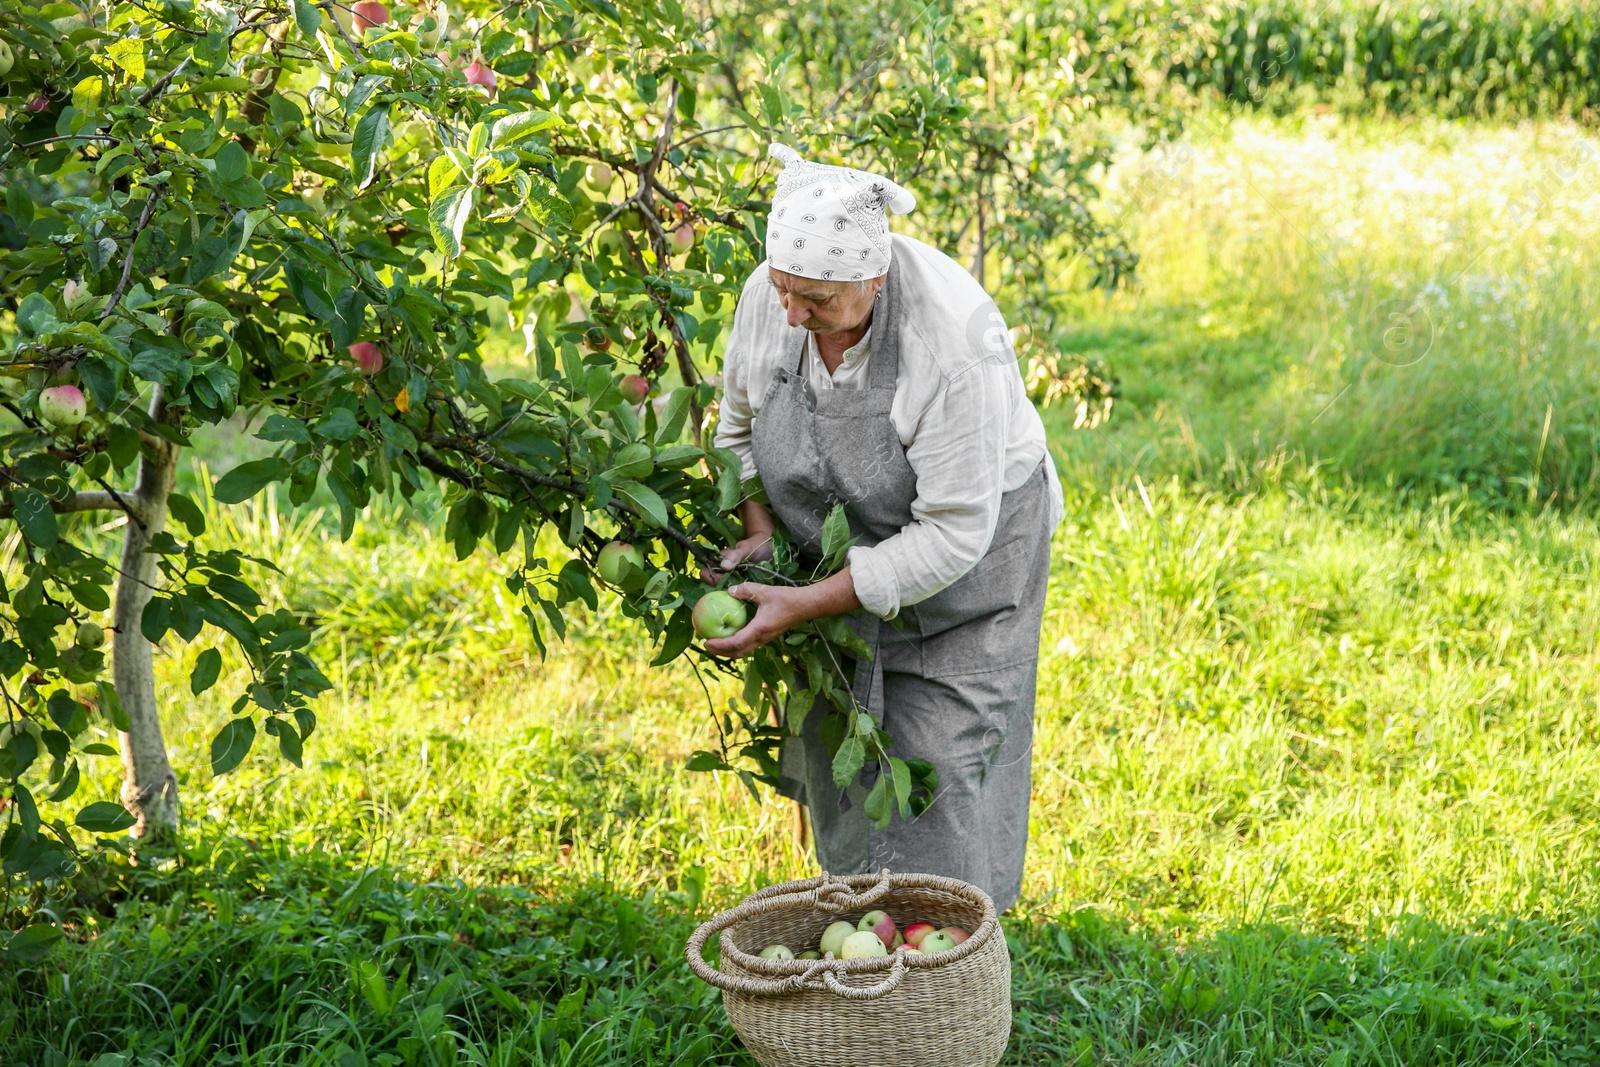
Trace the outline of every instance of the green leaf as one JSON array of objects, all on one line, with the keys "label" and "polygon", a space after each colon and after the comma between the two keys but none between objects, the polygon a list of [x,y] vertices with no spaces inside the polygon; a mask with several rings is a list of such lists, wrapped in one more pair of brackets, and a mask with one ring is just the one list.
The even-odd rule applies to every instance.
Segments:
[{"label": "green leaf", "polygon": [[352,412],[345,408],[334,408],[328,412],[314,428],[315,433],[319,436],[337,441],[350,441],[364,432]]},{"label": "green leaf", "polygon": [[102,801],[90,804],[80,811],[75,820],[77,826],[92,833],[115,833],[133,826],[136,821],[135,817],[121,805],[114,802]]},{"label": "green leaf", "polygon": [[24,928],[10,938],[6,945],[5,952],[6,957],[17,962],[27,963],[36,961],[48,954],[63,937],[61,930],[55,926],[47,923],[34,923]]},{"label": "green leaf", "polygon": [[669,513],[667,505],[655,491],[640,483],[632,481],[624,481],[614,487],[615,494],[630,504],[641,518],[657,527],[666,527],[669,522]]},{"label": "green leaf", "polygon": [[206,523],[202,511],[191,499],[181,492],[174,492],[169,495],[167,503],[170,514],[181,522],[189,531],[191,536],[200,537],[206,531]]},{"label": "green leaf", "polygon": [[14,490],[11,494],[13,513],[24,536],[30,544],[40,548],[50,548],[58,542],[59,534],[56,517],[46,497],[36,490],[24,487]]},{"label": "green leaf", "polygon": [[686,764],[686,769],[693,771],[701,771],[730,770],[731,766],[715,754],[704,750],[693,752],[691,757]]},{"label": "green leaf", "polygon": [[649,446],[642,443],[635,443],[628,445],[617,451],[612,458],[611,465],[602,473],[609,478],[622,479],[637,479],[647,476],[653,470],[653,463]]},{"label": "green leaf", "polygon": [[235,769],[248,753],[256,737],[256,728],[252,718],[247,716],[231,720],[216,735],[211,742],[210,751],[213,774],[219,776]]},{"label": "green leaf", "polygon": [[831,571],[841,565],[852,543],[848,519],[842,504],[836,504],[829,513],[823,524],[821,544],[824,566]]},{"label": "green leaf", "polygon": [[46,799],[51,802],[59,802],[69,798],[76,792],[80,781],[80,774],[78,761],[74,758],[59,783]]},{"label": "green leaf", "polygon": [[137,38],[123,38],[106,46],[105,51],[107,56],[119,67],[128,73],[130,79],[136,82],[145,78],[146,66],[143,41]]},{"label": "green leaf", "polygon": [[863,805],[863,812],[874,824],[879,829],[886,827],[890,819],[891,810],[887,776],[880,774],[874,784]]},{"label": "green leaf", "polygon": [[906,762],[896,757],[890,757],[889,762],[893,789],[902,817],[906,818],[910,816],[909,802],[911,791],[911,774],[910,769]]},{"label": "green leaf", "polygon": [[674,444],[666,447],[656,454],[654,459],[656,467],[664,469],[681,469],[691,466],[704,455],[703,450],[692,444]]},{"label": "green leaf", "polygon": [[304,35],[315,37],[321,26],[321,16],[315,4],[309,0],[294,0],[294,14],[296,25]]},{"label": "green leaf", "polygon": [[448,156],[440,155],[431,162],[428,173],[430,201],[437,199],[441,193],[448,189],[462,177],[461,171]]},{"label": "green leaf", "polygon": [[805,720],[815,704],[815,694],[807,690],[789,693],[785,702],[785,720],[790,735],[799,737]]},{"label": "green leaf", "polygon": [[473,206],[473,187],[461,186],[449,189],[433,200],[428,212],[430,230],[438,250],[449,259],[460,256],[462,237]]},{"label": "green leaf", "polygon": [[246,176],[249,171],[249,156],[237,142],[228,141],[217,153],[214,159],[217,179],[226,184],[230,184]]},{"label": "green leaf", "polygon": [[529,111],[507,115],[497,120],[493,126],[491,142],[494,147],[499,148],[507,147],[533,134],[564,124],[560,117],[545,111]]},{"label": "green leaf", "polygon": [[215,498],[222,503],[238,503],[253,497],[269,484],[287,478],[289,474],[289,464],[279,456],[244,463],[230,471],[217,482],[214,491]]},{"label": "green leaf", "polygon": [[844,738],[834,758],[832,765],[832,776],[837,787],[844,788],[853,780],[865,764],[865,749],[860,738],[852,734]]},{"label": "green leaf", "polygon": [[191,673],[190,685],[192,694],[199,695],[213,686],[219,677],[222,661],[220,651],[214,648],[209,648],[202,651],[197,658],[195,666]]},{"label": "green leaf", "polygon": [[354,131],[351,148],[352,162],[352,176],[356,180],[358,189],[365,189],[375,178],[380,155],[390,136],[389,108],[387,104],[372,106],[358,122]]},{"label": "green leaf", "polygon": [[689,410],[689,401],[693,391],[689,388],[680,386],[670,392],[654,440],[659,445],[666,445],[676,440],[681,433]]}]

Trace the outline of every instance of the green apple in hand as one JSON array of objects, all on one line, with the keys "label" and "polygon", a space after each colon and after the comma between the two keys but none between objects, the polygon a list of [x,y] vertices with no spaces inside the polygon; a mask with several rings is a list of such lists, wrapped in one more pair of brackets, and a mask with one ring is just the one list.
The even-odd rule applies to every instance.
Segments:
[{"label": "green apple in hand", "polygon": [[704,595],[696,604],[692,613],[692,620],[695,631],[703,638],[727,638],[742,629],[748,621],[748,611],[744,602],[721,590],[714,590]]}]

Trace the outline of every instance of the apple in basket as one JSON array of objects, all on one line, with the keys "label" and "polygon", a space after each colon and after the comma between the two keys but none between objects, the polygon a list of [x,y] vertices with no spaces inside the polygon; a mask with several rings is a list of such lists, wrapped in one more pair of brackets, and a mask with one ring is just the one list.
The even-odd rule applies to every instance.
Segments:
[{"label": "apple in basket", "polygon": [[905,942],[914,948],[919,948],[922,940],[926,935],[935,932],[936,928],[931,923],[923,922],[916,922],[906,927],[903,932]]},{"label": "apple in basket", "polygon": [[822,958],[819,952],[813,950],[800,953],[794,958],[804,961],[820,960]]},{"label": "apple in basket", "polygon": [[895,923],[887,913],[880,910],[874,910],[867,913],[858,921],[857,930],[864,932],[870,931],[878,936],[886,949],[892,947],[897,932]]},{"label": "apple in basket", "polygon": [[942,928],[942,932],[951,936],[958,945],[966,941],[970,936],[969,932],[962,928],[954,926]]},{"label": "apple in basket", "polygon": [[795,958],[794,954],[788,946],[780,944],[766,946],[759,954],[760,958],[775,960],[791,960]]},{"label": "apple in basket", "polygon": [[887,955],[887,947],[877,933],[871,930],[856,932],[845,938],[839,956],[843,959],[878,957]]},{"label": "apple in basket", "polygon": [[919,947],[921,953],[932,954],[950,950],[955,948],[957,943],[951,935],[944,931],[937,931],[924,937]]},{"label": "apple in basket", "polygon": [[819,952],[825,956],[829,954],[839,958],[844,941],[846,938],[857,932],[853,924],[841,920],[830,924],[823,933],[819,947]]}]

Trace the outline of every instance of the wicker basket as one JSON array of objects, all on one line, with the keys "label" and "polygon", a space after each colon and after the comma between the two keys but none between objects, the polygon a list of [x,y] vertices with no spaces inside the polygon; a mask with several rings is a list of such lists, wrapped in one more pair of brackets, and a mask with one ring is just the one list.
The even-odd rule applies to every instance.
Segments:
[{"label": "wicker basket", "polygon": [[[1009,954],[990,899],[981,889],[960,880],[921,874],[892,875],[886,870],[877,875],[822,876],[769,887],[699,927],[686,945],[686,960],[699,978],[722,989],[726,1015],[750,1052],[763,1067],[994,1067],[1005,1050],[1011,1023]],[[827,925],[842,918],[854,921],[873,908],[885,910],[902,925],[916,920],[970,929],[969,939],[952,950],[929,955],[907,955],[903,948],[886,957],[846,960],[767,960],[757,955],[765,946],[779,942],[797,948],[816,945]],[[702,949],[713,934],[720,934],[721,969],[705,962]]]}]

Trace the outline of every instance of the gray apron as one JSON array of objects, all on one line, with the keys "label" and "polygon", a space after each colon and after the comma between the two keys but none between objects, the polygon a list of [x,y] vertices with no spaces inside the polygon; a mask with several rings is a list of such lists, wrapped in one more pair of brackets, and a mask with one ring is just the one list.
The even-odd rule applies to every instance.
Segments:
[{"label": "gray apron", "polygon": [[[875,653],[870,660],[845,662],[857,699],[894,739],[892,755],[933,761],[941,778],[933,803],[922,815],[875,830],[862,807],[880,768],[870,761],[859,780],[841,791],[832,781],[830,754],[818,735],[820,712],[810,715],[800,737],[785,742],[780,791],[808,805],[820,866],[836,874],[884,869],[954,876],[984,888],[1003,912],[1019,895],[1028,833],[1032,732],[1039,636],[1049,565],[1049,494],[1044,460],[1022,486],[1003,494],[995,536],[985,556],[955,584],[884,623],[862,610],[847,618]],[[899,277],[892,264],[874,315],[866,388],[814,392],[802,371],[809,333],[797,327],[752,426],[752,456],[774,511],[804,555],[819,558],[822,523],[835,504],[843,504],[856,543],[871,547],[910,524],[917,479],[890,418],[899,366]]]}]

